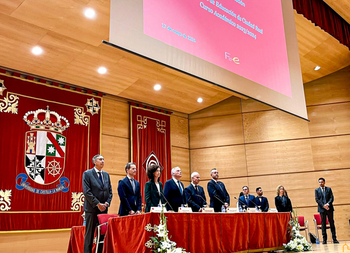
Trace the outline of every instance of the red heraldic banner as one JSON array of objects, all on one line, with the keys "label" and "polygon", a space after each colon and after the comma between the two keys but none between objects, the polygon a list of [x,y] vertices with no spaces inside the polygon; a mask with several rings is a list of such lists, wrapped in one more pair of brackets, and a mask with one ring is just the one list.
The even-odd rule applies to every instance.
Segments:
[{"label": "red heraldic banner", "polygon": [[145,183],[149,180],[147,176],[146,169],[150,164],[158,164],[161,169],[161,174],[160,181],[164,184],[167,180],[171,178],[171,154],[170,131],[170,115],[165,112],[161,112],[153,110],[150,108],[139,107],[135,105],[131,105],[131,124],[132,148],[131,146],[132,154],[132,161],[137,165],[137,174],[136,179],[140,182],[141,193],[143,197],[143,203],[144,201],[144,191]]},{"label": "red heraldic banner", "polygon": [[81,216],[84,199],[82,191],[82,176],[83,172],[93,166],[91,160],[94,155],[99,153],[100,141],[100,108],[102,101],[101,97],[76,91],[70,90],[68,86],[61,88],[55,82],[51,85],[44,80],[37,82],[30,76],[23,78],[17,73],[9,74],[5,71],[0,70],[0,160],[2,161],[0,183],[0,231],[27,230],[35,230],[69,228],[75,225],[82,225],[83,220]]}]

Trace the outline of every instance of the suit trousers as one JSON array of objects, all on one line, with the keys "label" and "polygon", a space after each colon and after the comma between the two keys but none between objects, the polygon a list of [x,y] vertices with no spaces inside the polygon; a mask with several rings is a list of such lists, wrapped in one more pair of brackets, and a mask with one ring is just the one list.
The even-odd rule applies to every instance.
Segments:
[{"label": "suit trousers", "polygon": [[333,241],[337,239],[336,235],[336,231],[334,223],[334,219],[333,215],[334,211],[326,210],[324,212],[320,213],[321,218],[321,222],[323,241],[327,241],[327,237],[326,224],[327,216],[329,221],[332,237]]}]

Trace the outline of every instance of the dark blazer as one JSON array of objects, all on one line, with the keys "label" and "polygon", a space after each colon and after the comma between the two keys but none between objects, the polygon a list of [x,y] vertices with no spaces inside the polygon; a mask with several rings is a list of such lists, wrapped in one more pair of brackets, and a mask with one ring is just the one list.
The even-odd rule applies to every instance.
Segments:
[{"label": "dark blazer", "polygon": [[97,204],[100,203],[104,204],[106,201],[110,206],[112,199],[113,195],[112,190],[110,178],[109,174],[103,170],[102,172],[104,184],[102,184],[94,168],[89,170],[88,170],[83,173],[83,192],[85,197],[84,206],[84,211],[94,213],[100,213],[99,208],[98,210]]},{"label": "dark blazer", "polygon": [[189,186],[185,188],[184,193],[185,191],[185,200],[189,207],[191,207],[193,212],[198,212],[200,208],[201,208],[205,205],[207,205],[206,200],[206,198],[203,187],[202,187],[198,185],[198,192],[197,192],[192,184],[189,185]]},{"label": "dark blazer", "polygon": [[265,197],[261,197],[261,202],[258,195],[255,199],[255,204],[258,206],[260,206],[260,210],[263,212],[268,212],[269,208],[269,203],[267,198]]},{"label": "dark blazer", "polygon": [[169,179],[171,180],[166,181],[164,187],[164,195],[169,203],[170,203],[171,207],[167,203],[167,210],[172,210],[176,212],[177,212],[179,207],[183,204],[185,203],[185,198],[184,189],[185,189],[183,184],[180,180],[181,187],[182,185],[183,194],[181,195],[180,191],[178,186],[173,179]]},{"label": "dark blazer", "polygon": [[325,187],[325,200],[323,200],[323,194],[321,189],[320,187],[316,189],[315,190],[315,199],[318,205],[318,212],[321,213],[325,212],[327,210],[323,207],[327,202],[329,205],[329,211],[334,211],[333,203],[334,199],[333,192],[332,194],[332,189],[329,187]]},{"label": "dark blazer", "polygon": [[221,208],[224,202],[230,204],[230,197],[226,190],[226,189],[223,183],[219,181],[217,181],[217,184],[214,180],[210,180],[207,185],[208,193],[210,197],[210,207],[213,207],[215,212],[221,212]]},{"label": "dark blazer", "polygon": [[249,194],[248,197],[249,195],[249,200],[247,204],[246,199],[244,195],[239,198],[239,205],[243,207],[244,204],[245,206],[244,208],[246,209],[248,207],[250,208],[255,207],[255,198],[254,196]]},{"label": "dark blazer", "polygon": [[163,187],[161,182],[159,182],[161,194],[159,194],[156,184],[155,185],[154,181],[148,181],[145,185],[145,196],[146,208],[145,212],[150,212],[151,207],[157,207],[159,203],[160,199],[161,201],[161,203],[164,204],[166,203],[163,197]]},{"label": "dark blazer", "polygon": [[291,201],[287,195],[286,198],[287,196],[287,201],[286,206],[283,206],[282,201],[282,197],[278,196],[276,196],[275,199],[275,205],[279,213],[280,212],[292,212],[292,210],[293,212],[292,205]]},{"label": "dark blazer", "polygon": [[140,185],[138,181],[134,180],[135,184],[135,194],[134,192],[130,181],[128,177],[125,177],[125,178],[119,181],[118,188],[118,192],[120,200],[119,216],[123,216],[128,215],[131,210],[135,211],[141,211],[141,202],[142,202],[141,198]]}]

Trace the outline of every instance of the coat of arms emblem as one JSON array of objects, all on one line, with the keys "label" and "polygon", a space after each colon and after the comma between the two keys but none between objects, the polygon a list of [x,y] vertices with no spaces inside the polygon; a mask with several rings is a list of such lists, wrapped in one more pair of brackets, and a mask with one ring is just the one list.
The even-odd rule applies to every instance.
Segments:
[{"label": "coat of arms emblem", "polygon": [[53,111],[50,111],[48,106],[46,110],[42,109],[28,112],[24,115],[24,120],[29,126],[31,130],[25,133],[25,160],[24,164],[27,175],[35,182],[39,184],[46,185],[52,184],[59,179],[64,171],[67,140],[63,133],[69,126],[68,120],[64,117]]}]

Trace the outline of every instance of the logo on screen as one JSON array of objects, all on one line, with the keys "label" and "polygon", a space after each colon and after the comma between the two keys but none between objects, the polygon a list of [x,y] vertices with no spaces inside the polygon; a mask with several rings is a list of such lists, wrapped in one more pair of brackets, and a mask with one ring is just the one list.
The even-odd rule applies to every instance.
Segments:
[{"label": "logo on screen", "polygon": [[227,52],[225,52],[225,59],[238,65],[240,64],[239,59],[239,58],[235,56],[231,56],[231,54]]}]

